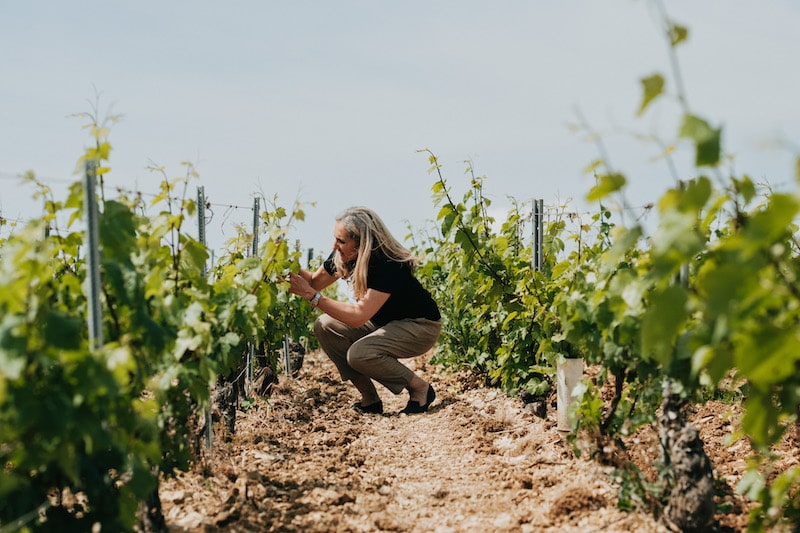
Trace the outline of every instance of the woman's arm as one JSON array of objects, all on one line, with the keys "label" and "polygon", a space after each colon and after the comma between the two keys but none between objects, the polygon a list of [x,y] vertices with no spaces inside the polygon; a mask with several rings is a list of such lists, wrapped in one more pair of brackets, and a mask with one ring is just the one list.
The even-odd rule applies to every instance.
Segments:
[{"label": "woman's arm", "polygon": [[302,269],[299,272],[299,276],[309,283],[310,286],[317,291],[320,291],[327,287],[337,280],[336,276],[330,274],[325,270],[324,266],[320,266],[318,270],[312,273]]},{"label": "woman's arm", "polygon": [[[327,314],[351,327],[360,327],[372,318],[388,299],[391,294],[377,291],[369,288],[362,299],[354,303],[341,302],[322,295],[317,303],[317,307]],[[290,286],[289,291],[310,301],[320,288],[315,283],[326,279],[325,276],[335,278],[322,269],[323,275],[318,271],[312,276],[310,281],[301,274],[290,274],[289,279]],[[315,277],[320,274],[320,278]]]},{"label": "woman's arm", "polygon": [[317,303],[317,307],[330,316],[354,328],[360,327],[370,320],[385,303],[391,294],[380,292],[373,289],[368,289],[364,296],[355,303],[342,302],[323,296],[320,299]]}]

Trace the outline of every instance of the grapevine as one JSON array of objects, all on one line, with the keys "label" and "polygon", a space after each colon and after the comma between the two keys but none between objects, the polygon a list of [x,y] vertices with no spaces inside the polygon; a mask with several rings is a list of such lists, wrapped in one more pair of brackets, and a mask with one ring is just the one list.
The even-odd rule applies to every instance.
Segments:
[{"label": "grapevine", "polygon": [[[95,523],[108,530],[127,531],[158,508],[158,479],[186,470],[203,457],[197,445],[201,410],[210,406],[210,391],[217,375],[227,375],[241,365],[247,342],[259,345],[268,354],[280,348],[283,336],[308,337],[311,318],[287,293],[278,276],[296,265],[301,252],[290,250],[285,236],[293,220],[303,220],[303,210],[299,203],[291,212],[277,206],[263,215],[269,237],[258,257],[228,256],[216,265],[211,278],[203,276],[209,251],[184,230],[187,219],[195,213],[196,205],[184,197],[189,183],[197,175],[190,164],[184,177],[163,179],[160,194],[146,207],[139,196],[108,199],[101,185],[99,202],[104,346],[91,351],[84,325],[88,306],[83,289],[87,266],[82,251],[86,245],[84,232],[78,228],[84,208],[81,182],[74,183],[66,202],[48,202],[48,214],[8,237],[2,245],[0,349],[0,424],[3,428],[0,454],[0,524],[14,523],[25,514],[41,530],[91,530]],[[79,161],[96,160],[100,180],[110,172],[108,130],[86,113],[95,143]],[[68,232],[44,230],[61,210],[71,215]],[[142,214],[149,208],[159,209],[153,217]]]}]

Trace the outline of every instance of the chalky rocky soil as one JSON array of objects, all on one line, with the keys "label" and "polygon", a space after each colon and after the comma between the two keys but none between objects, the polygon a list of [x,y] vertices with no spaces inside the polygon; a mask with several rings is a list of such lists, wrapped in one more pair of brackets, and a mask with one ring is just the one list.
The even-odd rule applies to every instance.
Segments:
[{"label": "chalky rocky soil", "polygon": [[[576,458],[564,436],[556,430],[554,400],[544,420],[532,414],[520,400],[493,389],[471,385],[464,375],[446,374],[420,357],[407,363],[434,384],[438,396],[428,413],[408,416],[396,414],[405,406],[407,395],[394,396],[381,388],[385,415],[358,414],[350,407],[358,398],[353,388],[340,382],[332,364],[319,351],[309,354],[296,377],[282,376],[269,395],[237,413],[236,432],[229,442],[217,437],[202,469],[163,481],[160,494],[168,527],[173,532],[215,531],[266,532],[512,532],[666,531],[645,512],[625,512],[617,509],[618,487],[612,483],[609,469],[592,461]],[[745,512],[727,486],[720,491],[730,511],[714,528],[719,531],[741,529]],[[703,436],[721,441],[730,430],[726,414],[700,414],[706,427]],[[631,447],[644,465],[658,457],[657,438],[642,436]],[[724,457],[732,485],[739,464],[736,457]],[[722,446],[706,444],[714,461],[714,451],[728,453]]]}]

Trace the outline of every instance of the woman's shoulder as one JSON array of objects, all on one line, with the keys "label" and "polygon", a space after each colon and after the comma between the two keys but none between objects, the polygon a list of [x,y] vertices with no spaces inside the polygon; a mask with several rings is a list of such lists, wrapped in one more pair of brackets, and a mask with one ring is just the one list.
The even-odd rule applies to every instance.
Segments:
[{"label": "woman's shoulder", "polygon": [[411,262],[391,258],[382,253],[374,253],[370,259],[370,270],[375,270],[393,272],[402,272],[406,271],[410,273],[413,271]]}]

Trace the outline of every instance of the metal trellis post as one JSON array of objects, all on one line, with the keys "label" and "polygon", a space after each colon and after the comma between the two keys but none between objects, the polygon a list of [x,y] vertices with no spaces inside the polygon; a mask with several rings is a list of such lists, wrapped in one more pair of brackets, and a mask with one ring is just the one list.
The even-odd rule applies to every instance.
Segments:
[{"label": "metal trellis post", "polygon": [[[197,205],[198,227],[198,239],[201,245],[206,246],[205,211],[205,204],[204,187],[201,186],[197,188]],[[212,416],[210,407],[205,408],[204,416],[206,429],[205,438],[205,444],[206,448],[212,448],[213,442]],[[202,268],[201,275],[205,278],[207,274],[205,264]],[[209,385],[209,399],[213,391]]]},{"label": "metal trellis post", "polygon": [[[201,186],[197,188],[197,205],[198,227],[198,240],[204,247],[206,244],[205,212],[205,204],[204,187]],[[205,278],[207,274],[206,269],[205,263],[200,274]]]},{"label": "metal trellis post", "polygon": [[[50,235],[51,228],[50,226],[50,222],[48,222],[45,227],[44,230],[44,238],[47,239]],[[43,213],[47,214],[47,202],[45,202]]]},{"label": "metal trellis post", "polygon": [[284,366],[287,377],[291,376],[290,351],[290,344],[289,335],[285,333],[283,341]]},{"label": "metal trellis post", "polygon": [[543,263],[543,220],[544,214],[543,199],[535,199],[533,202],[533,220],[532,224],[533,244],[533,262],[532,266],[535,271],[541,271]]},{"label": "metal trellis post", "polygon": [[[260,220],[260,198],[255,196],[253,207],[253,232],[251,254],[252,258],[258,256]],[[255,347],[252,342],[248,344],[246,356],[246,390],[250,391],[254,378],[254,374],[255,356],[254,358]]]},{"label": "metal trellis post", "polygon": [[100,275],[98,213],[98,209],[95,189],[96,185],[96,163],[93,159],[86,162],[84,188],[84,207],[87,229],[88,252],[87,265],[88,313],[88,323],[90,345],[93,350],[97,349],[103,344],[102,315],[100,300]]},{"label": "metal trellis post", "polygon": [[[679,280],[682,287],[688,288],[689,280],[689,263],[685,263],[680,267],[679,276]],[[683,180],[679,180],[679,189],[683,192],[686,188],[686,182]]]},{"label": "metal trellis post", "polygon": [[254,198],[253,215],[253,229],[252,250],[251,254],[254,258],[258,253],[258,249],[259,243],[258,234],[260,226],[260,197]]}]

